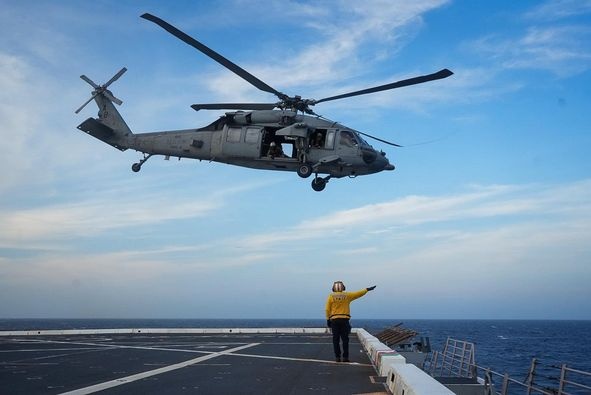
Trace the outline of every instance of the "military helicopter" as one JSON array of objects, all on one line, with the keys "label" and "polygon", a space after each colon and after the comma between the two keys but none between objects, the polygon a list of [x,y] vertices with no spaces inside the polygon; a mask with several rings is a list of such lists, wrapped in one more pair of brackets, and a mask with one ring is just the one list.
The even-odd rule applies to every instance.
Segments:
[{"label": "military helicopter", "polygon": [[257,169],[295,171],[303,179],[315,174],[311,184],[314,191],[323,191],[330,178],[354,177],[394,169],[383,151],[378,151],[365,141],[362,135],[393,146],[400,145],[366,134],[320,116],[313,111],[312,107],[320,103],[388,90],[445,78],[453,74],[447,68],[432,74],[420,76],[362,90],[332,96],[317,100],[288,95],[275,89],[205,45],[156,16],[147,13],[140,16],[158,25],[173,35],[217,62],[262,91],[274,94],[280,100],[273,103],[234,103],[192,104],[193,110],[232,110],[208,125],[200,128],[136,134],[132,132],[113,104],[121,105],[122,101],[114,96],[107,88],[128,70],[124,67],[105,84],[98,85],[84,75],[79,76],[94,88],[91,97],[74,112],[78,113],[94,99],[99,109],[97,118],[88,118],[76,128],[122,151],[133,149],[143,154],[143,158],[132,165],[132,170],[137,173],[146,161],[154,155],[164,155],[166,160],[171,157],[188,158],[218,162]]}]

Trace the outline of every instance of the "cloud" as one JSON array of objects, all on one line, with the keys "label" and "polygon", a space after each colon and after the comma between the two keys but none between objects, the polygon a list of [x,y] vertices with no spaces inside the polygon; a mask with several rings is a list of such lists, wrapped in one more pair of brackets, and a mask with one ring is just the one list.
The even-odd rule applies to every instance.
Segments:
[{"label": "cloud", "polygon": [[560,77],[565,77],[581,73],[591,68],[591,53],[586,44],[591,38],[591,29],[585,26],[573,25],[569,26],[539,26],[529,27],[524,35],[516,39],[501,38],[497,36],[488,36],[477,41],[472,45],[477,51],[488,55],[499,62],[502,67],[508,69],[534,69],[550,71]]},{"label": "cloud", "polygon": [[3,240],[13,241],[25,239],[29,240],[55,238],[67,238],[73,235],[86,237],[99,234],[112,229],[138,226],[183,218],[192,218],[202,216],[220,207],[217,203],[210,201],[187,199],[183,201],[177,200],[166,210],[159,209],[167,197],[161,195],[148,197],[143,201],[138,202],[136,198],[118,199],[107,212],[105,208],[105,200],[100,199],[78,203],[71,203],[2,213],[2,223],[7,226],[1,231],[0,236]]},{"label": "cloud", "polygon": [[33,73],[27,62],[20,57],[0,52],[0,138],[4,142],[2,155],[0,155],[0,167],[11,171],[2,171],[0,175],[0,191],[5,190],[19,182],[24,173],[31,172],[34,168],[34,164],[30,157],[30,146],[34,133],[41,125],[40,119],[34,114],[41,105],[39,99],[40,91],[39,86],[29,83]]},{"label": "cloud", "polygon": [[222,208],[228,199],[232,199],[242,193],[266,187],[276,181],[245,182],[207,192],[198,192],[198,197],[189,193],[179,196],[173,192],[165,190],[150,191],[137,189],[143,187],[130,183],[115,184],[109,191],[105,189],[88,195],[72,194],[62,203],[45,203],[38,205],[30,203],[24,208],[13,207],[0,209],[0,221],[3,225],[0,229],[0,247],[9,248],[60,248],[55,243],[103,235],[116,230],[149,228],[157,224],[208,217]]},{"label": "cloud", "polygon": [[[466,222],[489,224],[502,219],[509,221],[527,222],[538,216],[549,217],[566,215],[569,220],[578,220],[591,217],[591,202],[588,197],[591,191],[591,181],[586,180],[570,184],[549,186],[535,185],[518,186],[504,185],[477,187],[472,191],[446,196],[409,196],[391,201],[342,210],[318,218],[305,220],[294,226],[256,235],[246,237],[238,244],[254,250],[266,250],[297,243],[302,246],[306,240],[332,240],[332,244],[345,242],[352,237],[359,241],[364,234],[371,234],[375,240],[382,240],[396,233],[408,232],[425,225],[446,224],[452,231],[458,222],[466,226]],[[314,243],[308,248],[314,248],[318,245]]]},{"label": "cloud", "polygon": [[[323,91],[329,85],[340,83],[350,77],[367,69],[369,65],[377,60],[375,53],[365,54],[364,49],[366,43],[378,44],[385,47],[391,56],[406,44],[422,24],[422,15],[447,3],[445,0],[431,0],[410,3],[402,1],[377,1],[365,2],[362,6],[350,1],[323,2],[301,9],[305,14],[303,27],[307,30],[306,37],[313,33],[314,41],[298,51],[288,48],[284,50],[284,56],[273,56],[271,61],[262,67],[260,64],[240,65],[250,72],[279,90],[291,95],[290,90],[299,89],[303,86],[323,85]],[[220,99],[234,99],[244,97],[248,87],[247,83],[237,81],[237,77],[224,70],[209,79],[208,89]],[[299,5],[289,12],[297,12]],[[386,56],[382,51],[380,58]]]},{"label": "cloud", "polygon": [[584,14],[591,13],[591,0],[552,0],[541,4],[525,14],[526,19],[545,20],[554,20],[566,18]]},{"label": "cloud", "polygon": [[[5,142],[0,160],[0,166],[11,171],[3,171],[0,177],[0,192],[16,191],[24,186],[29,192],[33,186],[47,186],[62,176],[84,171],[86,176],[92,172],[94,153],[91,145],[82,143],[85,139],[73,137],[75,121],[74,112],[76,103],[69,107],[64,107],[64,103],[68,103],[72,93],[72,87],[59,84],[56,76],[35,65],[37,60],[20,55],[15,55],[0,51],[0,139]],[[83,101],[85,96],[75,100]],[[76,166],[84,162],[84,167]]]},{"label": "cloud", "polygon": [[[43,299],[57,306],[49,311],[63,311],[70,316],[111,316],[168,314],[170,307],[184,300],[183,307],[172,309],[177,316],[233,315],[231,301],[251,286],[244,286],[261,278],[270,294],[281,292],[280,286],[287,278],[303,292],[313,294],[320,283],[329,281],[336,276],[355,286],[378,284],[386,301],[410,292],[422,291],[416,302],[427,316],[436,311],[432,298],[445,298],[452,301],[469,294],[479,295],[482,288],[496,296],[483,299],[492,300],[514,297],[522,302],[530,297],[531,285],[521,283],[525,279],[538,287],[565,287],[585,298],[590,295],[586,283],[590,253],[588,242],[591,237],[591,180],[553,185],[540,184],[472,186],[465,191],[441,196],[413,196],[341,210],[286,226],[275,224],[272,231],[255,234],[221,235],[212,239],[197,237],[190,243],[160,241],[149,248],[127,248],[122,251],[77,251],[70,249],[47,251],[38,256],[14,258],[0,257],[2,300],[19,299],[19,310],[4,309],[4,315],[43,315]],[[219,284],[224,284],[230,291],[217,299],[215,313],[199,305],[200,296],[218,291]],[[250,293],[254,305],[264,303],[261,296]],[[167,217],[156,210],[154,221],[166,221]],[[65,302],[74,294],[82,295],[75,301]],[[139,209],[155,210],[141,204]],[[420,279],[416,281],[398,281],[401,279]],[[150,309],[145,307],[146,300],[150,301]],[[390,288],[385,284],[397,284]]]},{"label": "cloud", "polygon": [[577,16],[591,12],[591,1],[580,1],[562,0],[547,2],[522,15],[522,20],[526,25],[523,31],[515,37],[509,37],[505,34],[499,33],[494,33],[473,41],[470,45],[474,50],[487,56],[503,69],[523,69],[546,70],[560,77],[567,77],[585,72],[591,68],[591,52],[587,44],[591,39],[591,28],[577,20]]},{"label": "cloud", "polygon": [[[522,88],[523,84],[514,82],[499,84],[500,69],[477,67],[471,68],[463,67],[454,68],[454,75],[442,80],[402,88],[393,92],[388,91],[321,104],[323,110],[329,106],[333,109],[348,109],[353,108],[368,111],[375,109],[405,109],[421,114],[427,113],[433,104],[471,104],[495,99],[508,93],[517,91]],[[427,70],[423,69],[403,74],[395,74],[374,82],[376,86],[412,77],[436,72],[438,70]],[[360,83],[349,85],[341,85],[334,93],[353,91],[367,87]]]}]

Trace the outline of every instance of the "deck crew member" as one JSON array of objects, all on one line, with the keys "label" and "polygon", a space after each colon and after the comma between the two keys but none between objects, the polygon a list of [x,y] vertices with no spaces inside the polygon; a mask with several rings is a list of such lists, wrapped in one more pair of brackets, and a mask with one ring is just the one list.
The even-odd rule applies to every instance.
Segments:
[{"label": "deck crew member", "polygon": [[[351,329],[350,322],[350,302],[363,296],[368,292],[376,288],[376,286],[369,287],[355,292],[345,292],[345,284],[341,281],[335,281],[332,287],[332,292],[328,297],[325,310],[326,310],[327,326],[331,328],[333,337],[333,344],[336,362],[349,362],[349,334]],[[340,341],[342,341],[342,354],[341,352]]]}]

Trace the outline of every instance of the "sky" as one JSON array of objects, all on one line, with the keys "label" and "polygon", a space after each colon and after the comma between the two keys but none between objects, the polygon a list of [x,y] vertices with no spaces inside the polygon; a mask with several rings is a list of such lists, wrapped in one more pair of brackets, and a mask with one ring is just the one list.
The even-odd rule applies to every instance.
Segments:
[{"label": "sky", "polygon": [[[399,1],[261,1],[257,0],[191,1],[0,1],[0,318],[309,318],[324,321],[324,305],[333,281],[342,280],[350,291],[376,285],[377,289],[352,304],[352,318],[418,319],[591,319],[591,1],[485,2],[435,0]],[[102,84],[124,66],[129,70],[109,88],[123,103],[119,110],[134,133],[204,127],[224,112],[191,110],[193,103],[276,101],[274,96],[257,89],[139,15],[149,11],[206,44],[281,92],[317,99],[449,68],[455,75],[439,81],[316,105],[315,112],[353,128],[401,144],[402,148],[369,142],[385,152],[397,170],[349,179],[332,179],[323,192],[316,192],[294,173],[256,170],[222,164],[152,157],[137,174],[129,169],[142,155],[134,151],[119,151],[77,130],[76,126],[97,112],[92,102],[79,114],[73,113],[90,95],[92,88],[78,77],[82,74]]]}]

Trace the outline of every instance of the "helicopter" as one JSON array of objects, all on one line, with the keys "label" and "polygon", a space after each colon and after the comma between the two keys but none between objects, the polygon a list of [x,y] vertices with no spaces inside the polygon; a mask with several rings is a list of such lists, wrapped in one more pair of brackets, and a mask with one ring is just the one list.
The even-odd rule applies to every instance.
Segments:
[{"label": "helicopter", "polygon": [[454,73],[445,68],[435,73],[416,77],[370,88],[319,99],[304,99],[300,96],[290,96],[275,89],[210,48],[158,17],[146,12],[140,17],[156,24],[177,38],[196,49],[245,80],[258,89],[275,95],[279,100],[272,103],[230,103],[196,104],[190,106],[195,110],[231,110],[208,125],[200,128],[142,133],[133,133],[114,105],[124,103],[107,88],[128,70],[124,67],[104,84],[98,85],[83,74],[79,77],[93,87],[91,97],[74,112],[78,113],[94,99],[99,109],[97,118],[88,118],[76,128],[122,151],[133,149],[143,154],[142,159],[132,165],[132,171],[139,172],[146,161],[154,155],[162,155],[167,159],[174,157],[212,161],[250,168],[296,172],[303,179],[315,174],[311,184],[313,191],[323,191],[331,178],[353,177],[395,170],[383,151],[374,149],[363,137],[367,137],[397,147],[402,146],[356,130],[316,114],[311,108],[320,103],[408,86],[449,77]]}]

